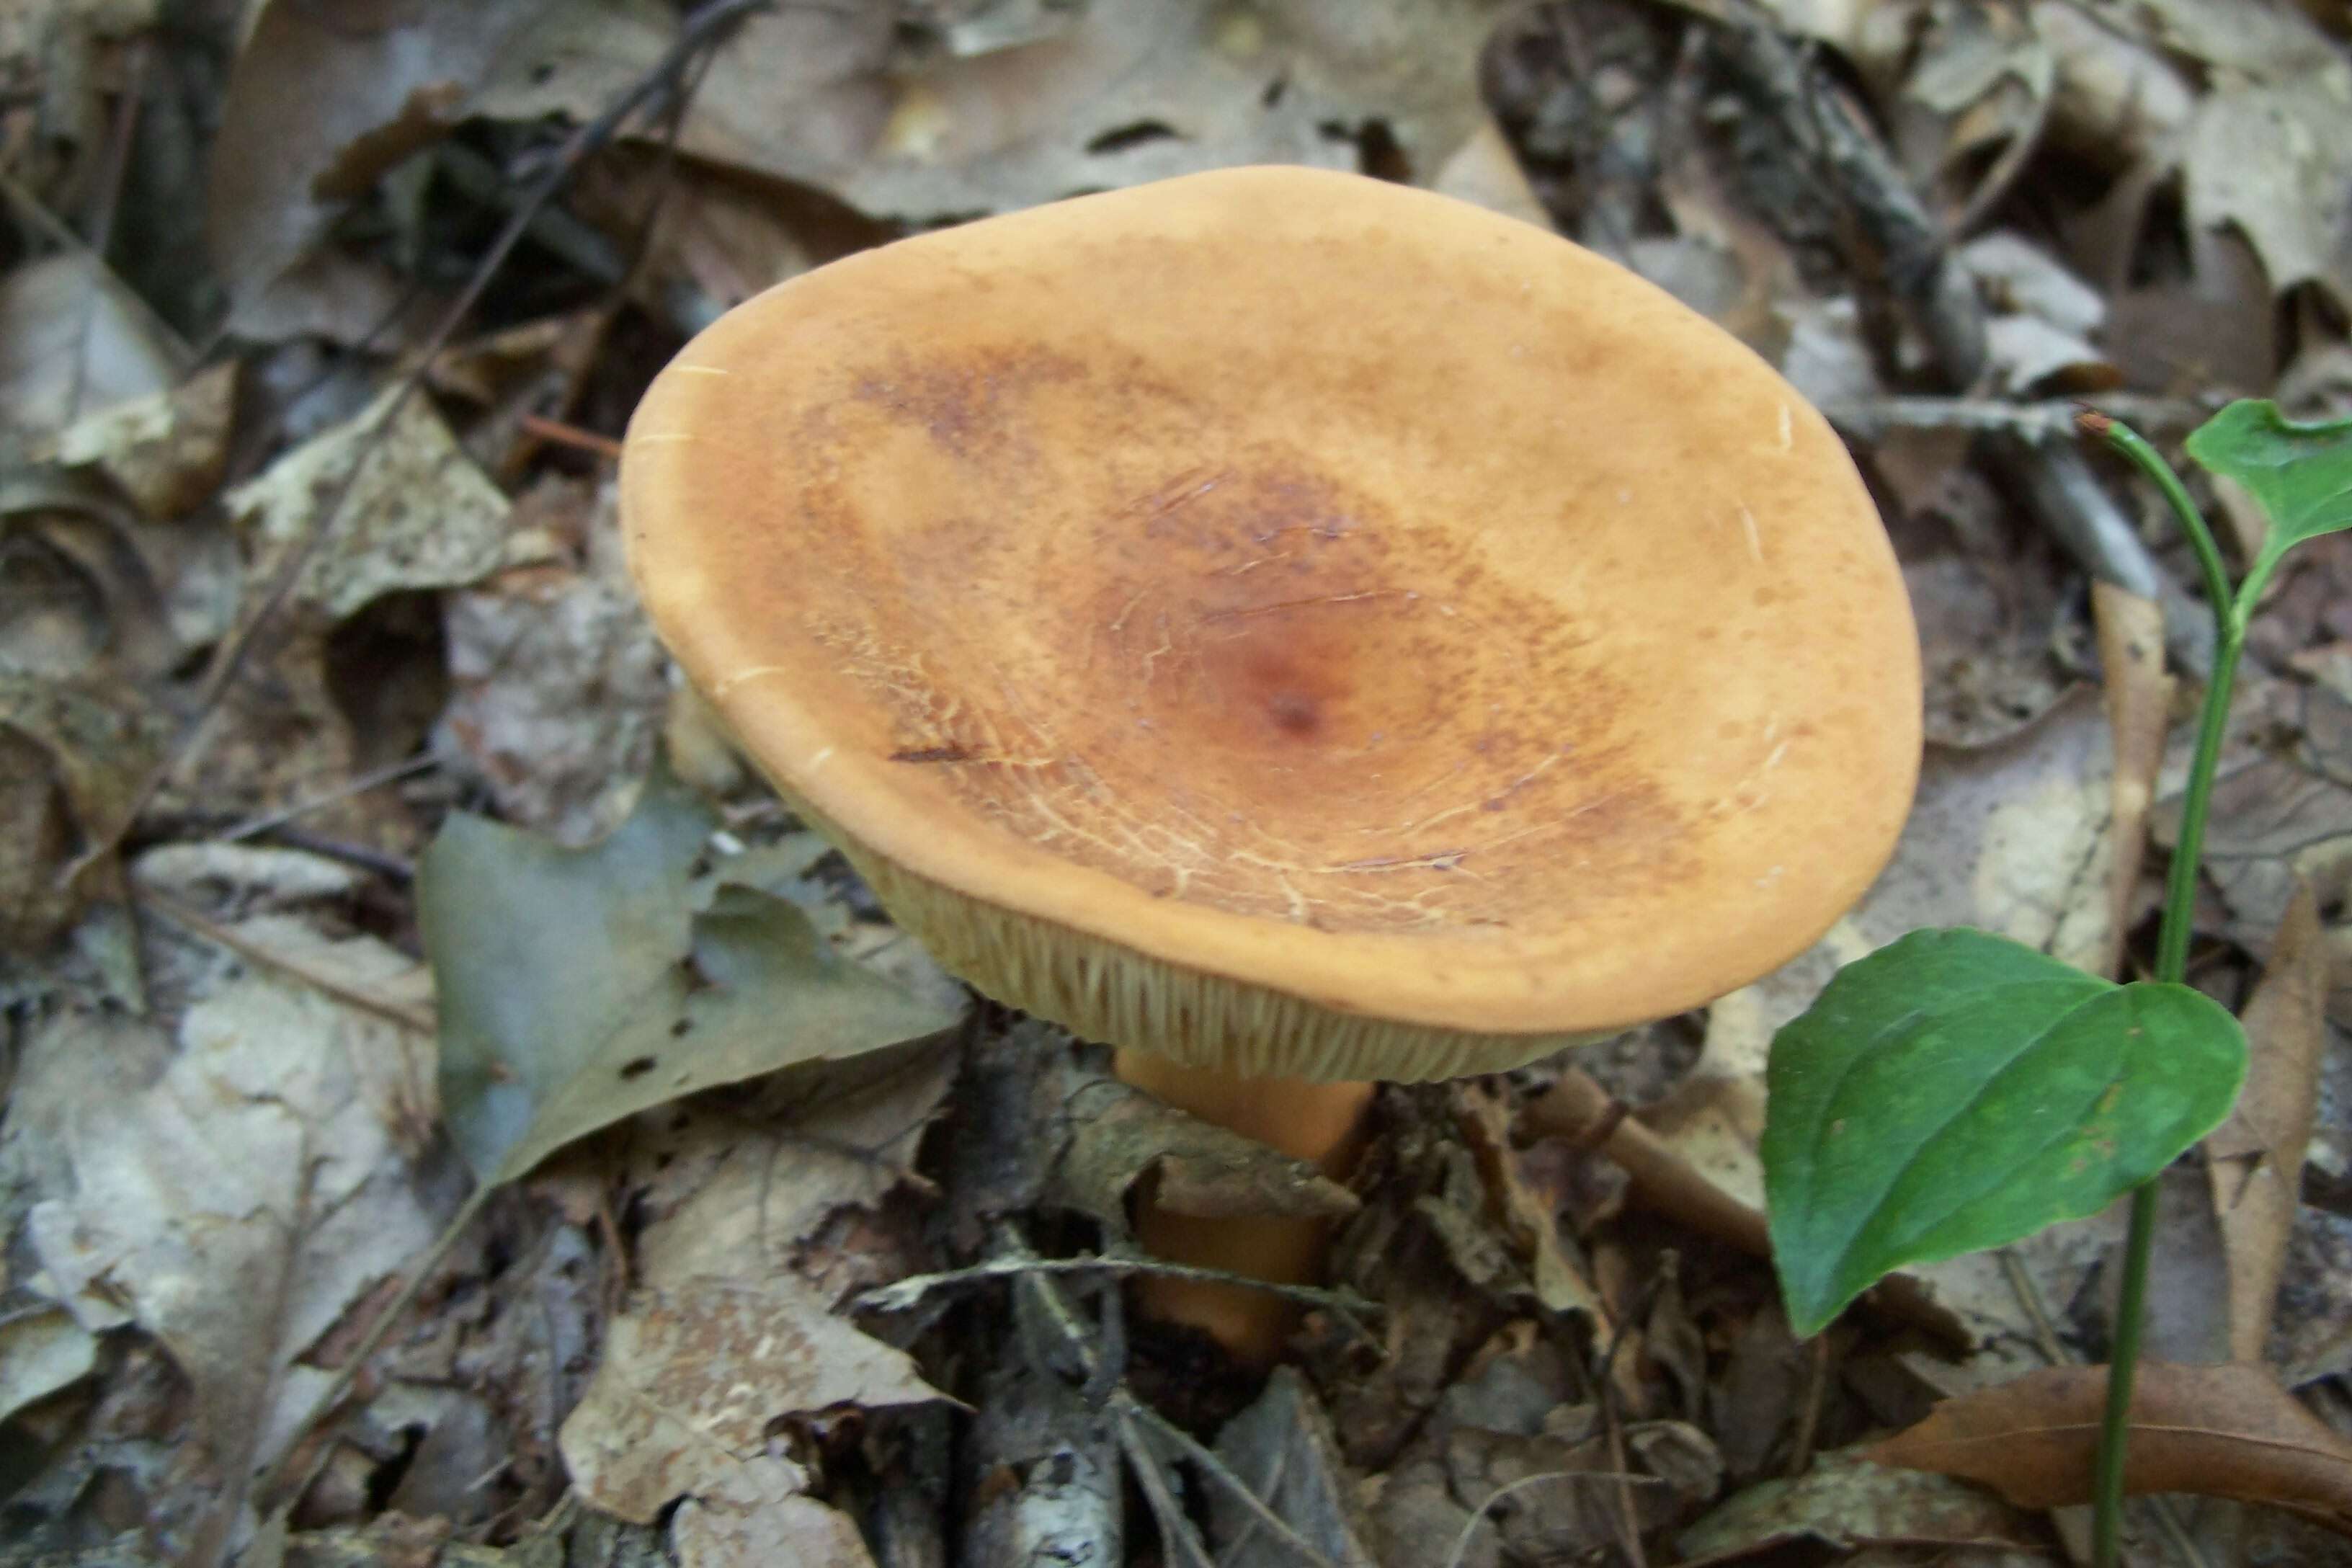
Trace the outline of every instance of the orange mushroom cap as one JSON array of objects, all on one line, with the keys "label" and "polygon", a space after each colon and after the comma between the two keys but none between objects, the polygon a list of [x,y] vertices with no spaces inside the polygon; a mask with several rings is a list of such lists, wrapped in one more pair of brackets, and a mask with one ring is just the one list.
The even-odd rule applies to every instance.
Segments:
[{"label": "orange mushroom cap", "polygon": [[1916,633],[1893,552],[1863,484],[1822,417],[1749,350],[1654,287],[1548,232],[1434,195],[1327,171],[1252,167],[1092,195],[898,242],[795,278],[737,309],[694,340],[646,394],[626,438],[622,500],[630,559],[661,636],[782,792],[845,848],[897,920],[984,992],[1079,1032],[1239,1073],[1421,1079],[1509,1068],[1564,1043],[1706,1003],[1801,952],[1857,899],[1891,853],[1916,780],[1922,701]]}]

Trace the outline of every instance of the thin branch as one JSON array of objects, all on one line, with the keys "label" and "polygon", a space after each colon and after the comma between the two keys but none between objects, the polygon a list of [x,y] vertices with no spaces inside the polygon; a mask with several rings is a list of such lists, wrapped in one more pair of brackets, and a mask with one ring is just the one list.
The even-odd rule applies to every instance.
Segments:
[{"label": "thin branch", "polygon": [[439,1024],[432,1012],[388,998],[312,969],[304,961],[260,943],[152,888],[137,887],[132,895],[139,904],[164,916],[201,938],[297,981],[345,1005],[363,1011],[397,1026],[429,1037],[437,1035]]},{"label": "thin branch", "polygon": [[1002,1257],[958,1269],[915,1276],[863,1293],[851,1303],[853,1310],[871,1313],[909,1310],[932,1290],[963,1288],[992,1279],[1024,1275],[1146,1274],[1232,1285],[1258,1290],[1328,1310],[1358,1335],[1372,1338],[1364,1319],[1381,1315],[1381,1307],[1347,1292],[1264,1280],[1216,1269],[1171,1262],[1139,1255],[1116,1254],[1072,1258]]}]

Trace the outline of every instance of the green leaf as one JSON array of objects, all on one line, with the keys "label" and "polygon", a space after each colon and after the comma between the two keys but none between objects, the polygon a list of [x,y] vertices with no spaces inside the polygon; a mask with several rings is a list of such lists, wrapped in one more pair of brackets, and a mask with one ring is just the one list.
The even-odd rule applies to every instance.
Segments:
[{"label": "green leaf", "polygon": [[2286,419],[2273,402],[2240,399],[2227,405],[2187,438],[2186,449],[2203,468],[2241,483],[2256,498],[2270,523],[2263,552],[2265,560],[2274,560],[2297,542],[2352,527],[2352,419],[2306,423]]},{"label": "green leaf", "polygon": [[519,1177],[562,1144],[639,1111],[695,1091],[806,1063],[835,1060],[939,1033],[957,1018],[833,953],[793,902],[694,873],[715,821],[690,790],[657,774],[633,816],[601,844],[578,851],[476,816],[452,816],[421,861],[420,918],[438,987],[443,1106],[457,1145],[486,1184]]},{"label": "green leaf", "polygon": [[1768,1118],[1761,1143],[1771,1237],[1790,1322],[1800,1336],[1816,1333],[1858,1294],[1893,1269],[2014,1242],[2055,1222],[2094,1214],[2161,1169],[2223,1119],[2246,1072],[2245,1037],[2228,1011],[2188,986],[2144,983],[2117,986],[2003,937],[1955,928],[1915,932],[1841,971],[1809,1011],[1779,1031],[1768,1068]]}]

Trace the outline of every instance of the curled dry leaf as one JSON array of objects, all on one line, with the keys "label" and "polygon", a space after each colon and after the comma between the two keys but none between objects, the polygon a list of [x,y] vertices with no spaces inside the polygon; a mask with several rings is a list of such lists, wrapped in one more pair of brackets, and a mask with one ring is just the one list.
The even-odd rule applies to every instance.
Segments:
[{"label": "curled dry leaf", "polygon": [[322,502],[350,485],[330,532],[309,557],[294,593],[301,602],[340,621],[380,595],[401,589],[449,587],[477,581],[500,567],[523,563],[512,552],[509,501],[463,451],[429,403],[393,387],[381,394],[366,409],[278,458],[260,475],[227,492],[225,504],[248,532],[258,574],[265,578],[286,552],[304,548],[322,521]]},{"label": "curled dry leaf", "polygon": [[[2240,1363],[2205,1366],[2143,1363],[2135,1380],[2126,1493],[2183,1492],[2284,1506],[2352,1535],[2352,1444],[2310,1413],[2263,1367]],[[1927,1420],[1865,1451],[1876,1464],[1937,1472],[1982,1482],[2019,1507],[2040,1510],[2088,1502],[2093,1495],[2094,1464],[2107,1383],[2104,1367],[2048,1368],[1940,1405]]]},{"label": "curled dry leaf", "polygon": [[1075,1138],[1055,1180],[1062,1201],[1097,1217],[1115,1234],[1126,1235],[1128,1194],[1139,1180],[1156,1173],[1155,1203],[1173,1214],[1211,1217],[1251,1215],[1345,1219],[1360,1206],[1352,1194],[1304,1162],[1178,1110],[1105,1075],[1082,1087],[1082,1098],[1070,1101]]},{"label": "curled dry leaf", "polygon": [[2330,952],[2311,889],[2300,887],[2277,933],[2263,981],[2242,1015],[2252,1049],[2247,1084],[2229,1119],[2205,1140],[2208,1175],[2228,1262],[2230,1347],[2233,1358],[2249,1363],[2261,1360],[2298,1209],[2301,1170],[2315,1125],[2319,1072],[2326,1043]]}]

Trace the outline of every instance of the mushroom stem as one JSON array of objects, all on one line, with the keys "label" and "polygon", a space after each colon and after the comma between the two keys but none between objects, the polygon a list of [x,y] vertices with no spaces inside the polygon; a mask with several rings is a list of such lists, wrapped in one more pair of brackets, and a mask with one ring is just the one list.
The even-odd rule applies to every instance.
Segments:
[{"label": "mushroom stem", "polygon": [[[1366,1113],[1377,1086],[1369,1082],[1318,1082],[1287,1077],[1247,1077],[1181,1064],[1153,1053],[1124,1047],[1117,1053],[1115,1073],[1122,1080],[1190,1113],[1313,1164],[1325,1175],[1343,1181],[1353,1169],[1364,1147]],[[1313,1284],[1322,1272],[1329,1235],[1329,1221],[1269,1215],[1202,1217],[1164,1211],[1146,1194],[1136,1217],[1138,1238],[1147,1251],[1159,1258],[1281,1283]],[[1296,1322],[1296,1306],[1271,1295],[1241,1288],[1165,1278],[1145,1279],[1137,1287],[1139,1304],[1150,1316],[1202,1330],[1242,1362],[1261,1365],[1276,1360]]]}]

